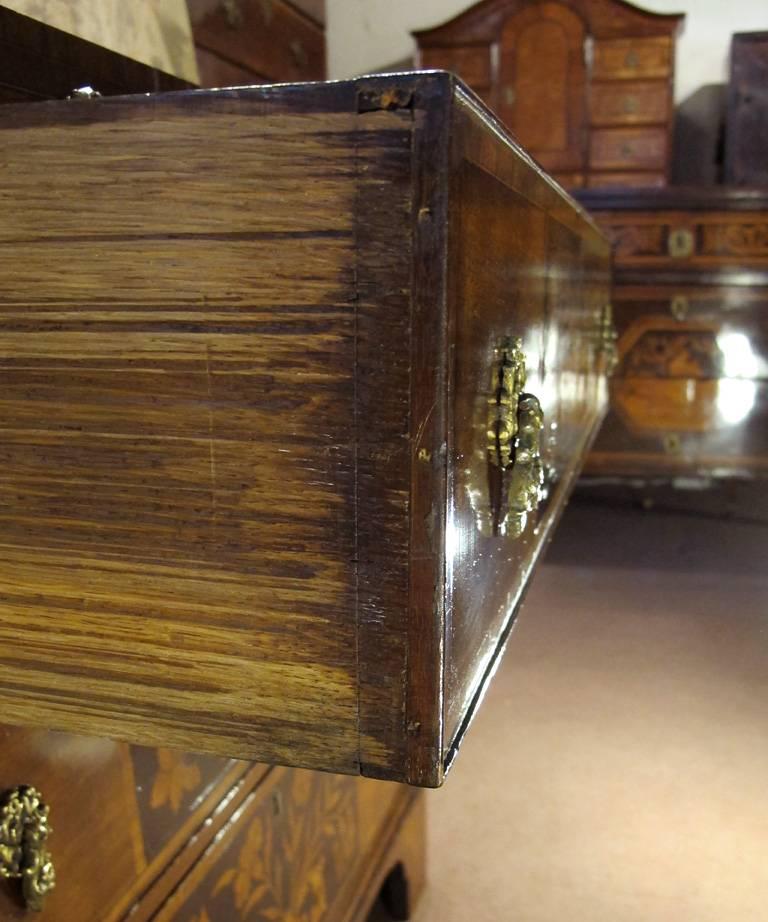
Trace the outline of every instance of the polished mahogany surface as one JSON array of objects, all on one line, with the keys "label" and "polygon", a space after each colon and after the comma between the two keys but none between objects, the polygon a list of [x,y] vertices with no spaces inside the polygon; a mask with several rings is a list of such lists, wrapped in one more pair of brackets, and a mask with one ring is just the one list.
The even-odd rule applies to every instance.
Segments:
[{"label": "polished mahogany surface", "polygon": [[[534,183],[534,174],[523,168],[512,150],[498,149],[485,129],[485,115],[463,94],[455,113],[456,207],[452,220],[450,290],[452,337],[456,342],[453,360],[450,492],[446,539],[446,574],[450,593],[445,644],[444,691],[444,752],[449,760],[462,739],[463,724],[469,721],[510,629],[532,569],[566,497],[604,405],[605,393],[600,342],[594,326],[609,297],[608,247],[583,215],[569,207],[546,182]],[[546,473],[546,497],[538,511],[521,521],[519,534],[513,522],[486,535],[481,524],[493,504],[494,472],[489,469],[484,445],[485,431],[481,423],[487,400],[486,379],[494,344],[505,335],[521,336],[527,371],[526,390],[539,398],[543,411],[542,456]]]}]

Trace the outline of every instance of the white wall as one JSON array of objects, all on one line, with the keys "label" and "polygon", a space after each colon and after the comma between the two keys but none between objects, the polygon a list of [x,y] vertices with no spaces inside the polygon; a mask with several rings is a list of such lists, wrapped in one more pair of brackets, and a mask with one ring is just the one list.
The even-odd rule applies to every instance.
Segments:
[{"label": "white wall", "polygon": [[[382,68],[412,55],[414,46],[409,31],[434,26],[452,17],[472,4],[472,0],[326,0],[329,77],[343,78]],[[644,0],[639,5],[656,12],[683,12],[687,14],[683,32],[679,40],[676,76],[676,99],[683,100],[703,84],[725,82],[727,74],[726,66],[731,33],[743,31],[768,30],[768,0]]]}]

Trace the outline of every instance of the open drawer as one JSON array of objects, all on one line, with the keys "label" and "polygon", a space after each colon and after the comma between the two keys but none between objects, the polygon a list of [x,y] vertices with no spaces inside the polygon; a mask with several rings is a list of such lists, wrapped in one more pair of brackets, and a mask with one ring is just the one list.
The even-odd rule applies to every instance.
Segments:
[{"label": "open drawer", "polygon": [[434,72],[327,83],[25,104],[0,109],[0,497],[0,689],[3,720],[190,750],[430,785],[439,785],[499,657],[529,578],[603,412],[608,359],[609,246],[584,213],[526,156],[475,98],[451,75]]}]

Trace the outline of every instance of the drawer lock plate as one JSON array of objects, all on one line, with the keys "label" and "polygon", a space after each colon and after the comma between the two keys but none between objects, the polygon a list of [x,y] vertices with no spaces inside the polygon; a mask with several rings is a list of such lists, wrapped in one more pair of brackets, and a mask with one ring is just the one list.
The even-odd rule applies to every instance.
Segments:
[{"label": "drawer lock plate", "polygon": [[51,831],[48,818],[49,808],[43,801],[41,795],[34,787],[23,785],[6,792],[0,803],[0,877],[21,880],[23,898],[28,909],[41,910],[46,895],[55,886],[55,872],[51,856],[45,844]]}]

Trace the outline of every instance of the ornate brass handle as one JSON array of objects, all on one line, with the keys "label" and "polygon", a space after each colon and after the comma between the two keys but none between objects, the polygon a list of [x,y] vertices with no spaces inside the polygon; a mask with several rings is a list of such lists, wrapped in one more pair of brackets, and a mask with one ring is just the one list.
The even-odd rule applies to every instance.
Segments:
[{"label": "ornate brass handle", "polygon": [[45,844],[51,830],[48,820],[49,808],[43,801],[39,792],[33,787],[22,785],[7,792],[0,802],[0,877],[21,880],[22,892],[26,906],[33,910],[41,910],[46,895],[55,885],[55,872],[51,856]]},{"label": "ornate brass handle", "polygon": [[492,373],[487,432],[487,450],[490,463],[499,468],[507,487],[502,492],[503,507],[496,517],[500,534],[519,536],[525,528],[528,514],[535,510],[540,500],[544,477],[540,445],[541,432],[543,428],[543,411],[535,395],[524,393],[526,378],[525,360],[521,340],[517,338],[504,338],[496,349]]}]

